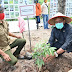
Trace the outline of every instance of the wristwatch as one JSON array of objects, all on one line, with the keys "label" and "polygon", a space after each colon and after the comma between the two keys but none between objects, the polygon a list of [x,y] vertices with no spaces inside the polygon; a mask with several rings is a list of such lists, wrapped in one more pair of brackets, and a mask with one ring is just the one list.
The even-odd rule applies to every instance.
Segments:
[{"label": "wristwatch", "polygon": [[57,52],[54,52],[56,58],[57,56],[58,58],[58,56]]}]

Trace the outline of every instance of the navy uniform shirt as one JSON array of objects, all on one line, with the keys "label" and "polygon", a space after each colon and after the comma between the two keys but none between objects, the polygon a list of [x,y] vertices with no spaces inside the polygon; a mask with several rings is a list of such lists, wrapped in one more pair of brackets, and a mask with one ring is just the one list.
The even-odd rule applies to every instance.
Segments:
[{"label": "navy uniform shirt", "polygon": [[51,47],[56,47],[57,49],[62,48],[63,50],[67,50],[67,52],[72,52],[72,28],[69,24],[65,23],[63,28],[61,30],[56,28],[56,27],[53,28],[51,34],[50,38],[48,43],[50,43]]}]

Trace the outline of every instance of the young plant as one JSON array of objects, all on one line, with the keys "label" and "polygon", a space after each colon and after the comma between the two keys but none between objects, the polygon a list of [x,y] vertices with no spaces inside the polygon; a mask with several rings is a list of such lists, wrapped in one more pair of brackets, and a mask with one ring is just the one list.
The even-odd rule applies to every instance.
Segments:
[{"label": "young plant", "polygon": [[49,55],[54,55],[54,54],[56,47],[50,47],[50,43],[46,44],[47,43],[39,43],[38,45],[38,42],[35,46],[33,56],[34,59],[35,57],[35,63],[38,67],[42,67],[42,65],[44,65],[43,57],[46,57],[47,53]]}]

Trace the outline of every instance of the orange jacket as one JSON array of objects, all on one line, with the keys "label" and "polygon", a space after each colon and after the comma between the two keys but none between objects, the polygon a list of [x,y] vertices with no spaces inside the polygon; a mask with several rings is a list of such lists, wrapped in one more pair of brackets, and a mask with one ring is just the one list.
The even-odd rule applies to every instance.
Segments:
[{"label": "orange jacket", "polygon": [[36,5],[36,16],[39,16],[41,13],[41,6],[38,2]]}]

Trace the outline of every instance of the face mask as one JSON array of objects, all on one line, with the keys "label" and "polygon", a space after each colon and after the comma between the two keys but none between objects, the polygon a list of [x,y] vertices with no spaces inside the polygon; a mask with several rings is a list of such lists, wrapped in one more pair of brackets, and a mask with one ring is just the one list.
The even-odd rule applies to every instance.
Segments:
[{"label": "face mask", "polygon": [[62,29],[63,27],[63,22],[61,23],[56,23],[55,25],[57,29]]},{"label": "face mask", "polygon": [[4,13],[0,13],[0,20],[3,20],[5,16],[5,14]]}]

